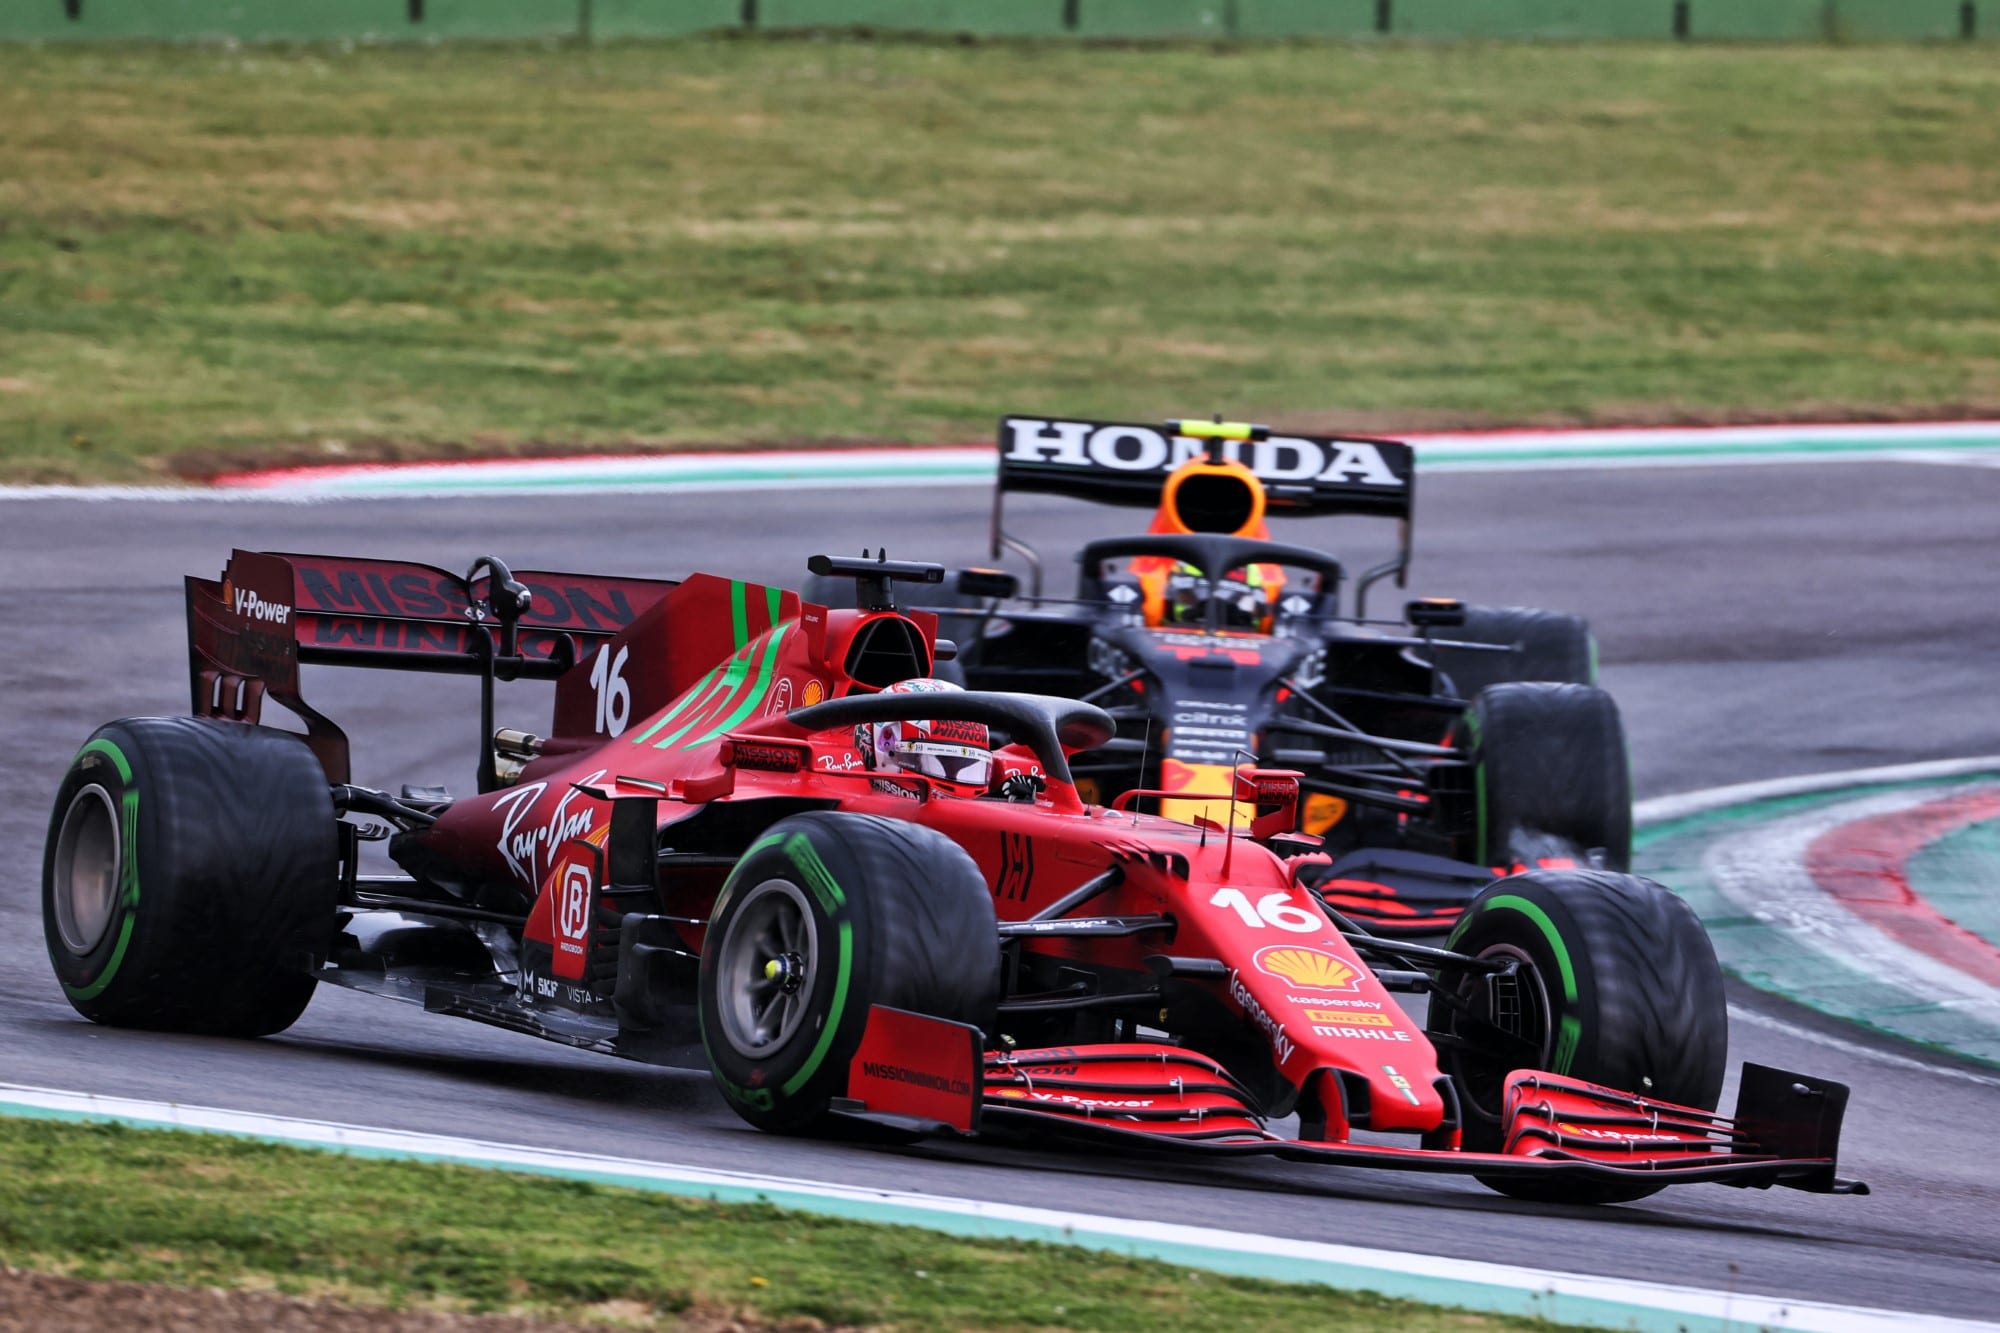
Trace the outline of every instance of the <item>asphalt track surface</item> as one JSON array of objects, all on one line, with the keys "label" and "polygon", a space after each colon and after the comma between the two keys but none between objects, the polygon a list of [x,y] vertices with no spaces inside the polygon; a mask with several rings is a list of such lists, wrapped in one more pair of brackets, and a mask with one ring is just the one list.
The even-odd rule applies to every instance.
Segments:
[{"label": "asphalt track surface", "polygon": [[[982,489],[838,491],[793,494],[413,500],[317,505],[36,501],[0,502],[0,626],[5,626],[5,761],[0,776],[0,1080],[857,1184],[869,1184],[1616,1276],[1973,1318],[2000,1317],[2000,1082],[1931,1071],[1840,1026],[1744,992],[1732,996],[1764,1019],[1733,1024],[1731,1062],[1747,1059],[1844,1078],[1854,1085],[1842,1169],[1875,1187],[1867,1199],[1687,1186],[1623,1208],[1536,1207],[1509,1202],[1464,1179],[1251,1163],[1207,1164],[943,1145],[893,1151],[764,1137],[735,1120],[701,1074],[629,1065],[327,987],[294,1030],[261,1042],[182,1038],[95,1028],[74,1016],[48,971],[39,918],[39,864],[52,792],[75,749],[104,719],[187,710],[181,574],[214,575],[231,545],[395,556],[459,567],[490,550],[520,567],[679,575],[695,569],[795,583],[807,554],[887,541],[892,555],[964,563],[981,558],[989,500]],[[1680,470],[1432,476],[1422,485],[1414,591],[1573,610],[1590,616],[1603,643],[1603,679],[1625,710],[1640,797],[1793,774],[2000,752],[2000,469],[1857,462]],[[355,737],[358,782],[470,785],[476,713],[472,682],[315,669],[306,694]],[[1061,582],[1072,544],[1135,518],[1028,496],[1011,504],[1015,528],[1042,544]],[[1365,524],[1292,524],[1280,538],[1325,545],[1362,567]],[[502,691],[502,721],[535,729],[547,720],[544,686]]]}]

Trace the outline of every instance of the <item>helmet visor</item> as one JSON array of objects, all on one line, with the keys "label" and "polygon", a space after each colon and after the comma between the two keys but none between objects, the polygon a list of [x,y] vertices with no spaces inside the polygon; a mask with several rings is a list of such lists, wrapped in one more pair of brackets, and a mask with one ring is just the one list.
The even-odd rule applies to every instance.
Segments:
[{"label": "helmet visor", "polygon": [[951,782],[983,786],[989,782],[992,768],[992,752],[974,746],[941,741],[907,741],[897,752],[898,763],[907,771]]}]

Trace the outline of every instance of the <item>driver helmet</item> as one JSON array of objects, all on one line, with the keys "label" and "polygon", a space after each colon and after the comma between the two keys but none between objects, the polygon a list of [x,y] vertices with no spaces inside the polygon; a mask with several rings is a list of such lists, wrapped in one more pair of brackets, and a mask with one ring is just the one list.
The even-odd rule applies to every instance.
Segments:
[{"label": "driver helmet", "polygon": [[1167,572],[1162,609],[1162,623],[1169,625],[1198,626],[1206,624],[1206,610],[1211,601],[1219,606],[1218,624],[1224,628],[1259,630],[1266,627],[1270,613],[1269,596],[1261,566],[1250,565],[1231,572],[1230,576],[1210,583],[1196,566],[1178,562]]},{"label": "driver helmet", "polygon": [[[984,787],[990,783],[993,767],[991,736],[986,724],[956,719],[877,722],[868,725],[867,756],[871,767],[878,770],[897,770],[951,783]],[[881,692],[885,694],[961,692],[962,686],[935,678],[916,678],[891,685]]]}]

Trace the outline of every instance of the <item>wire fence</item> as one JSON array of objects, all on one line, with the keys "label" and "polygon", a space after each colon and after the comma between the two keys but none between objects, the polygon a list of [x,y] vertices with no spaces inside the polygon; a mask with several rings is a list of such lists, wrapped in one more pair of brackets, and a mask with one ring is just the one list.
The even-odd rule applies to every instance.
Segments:
[{"label": "wire fence", "polygon": [[0,0],[0,40],[355,41],[566,39],[588,41],[675,36],[718,30],[867,29],[945,35],[1152,39],[1588,39],[1848,41],[1965,41],[2000,37],[2000,0],[309,0]]}]

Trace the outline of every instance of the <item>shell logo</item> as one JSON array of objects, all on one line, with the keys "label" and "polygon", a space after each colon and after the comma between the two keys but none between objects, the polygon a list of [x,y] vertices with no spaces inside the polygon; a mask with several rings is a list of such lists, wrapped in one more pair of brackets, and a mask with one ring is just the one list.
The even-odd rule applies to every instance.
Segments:
[{"label": "shell logo", "polygon": [[1283,945],[1267,947],[1258,951],[1254,960],[1260,971],[1283,979],[1300,988],[1325,991],[1355,992],[1359,990],[1360,973],[1353,965],[1328,952],[1304,946]]}]

